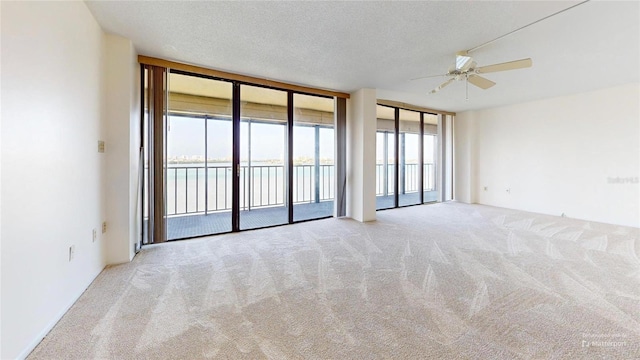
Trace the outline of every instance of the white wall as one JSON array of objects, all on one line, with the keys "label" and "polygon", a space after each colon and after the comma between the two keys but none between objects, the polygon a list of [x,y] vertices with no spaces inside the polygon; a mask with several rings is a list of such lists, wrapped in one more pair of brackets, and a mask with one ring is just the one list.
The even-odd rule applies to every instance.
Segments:
[{"label": "white wall", "polygon": [[361,89],[351,94],[348,102],[347,123],[347,203],[347,216],[359,221],[371,221],[376,219],[375,177],[376,151],[376,89]]},{"label": "white wall", "polygon": [[138,169],[140,140],[139,75],[139,67],[135,50],[130,40],[109,33],[106,37],[106,47],[108,55],[106,59],[106,143],[106,154],[107,167],[106,180],[107,212],[106,216],[107,226],[107,262],[111,265],[130,261],[134,255],[134,245],[139,233],[138,228],[139,219],[137,209]]},{"label": "white wall", "polygon": [[[1,358],[22,358],[32,350],[107,264],[130,261],[134,254],[134,244],[139,234],[138,197],[138,162],[140,130],[139,69],[136,52],[130,41],[117,36],[104,34],[83,2],[1,2],[2,30],[2,69],[1,88],[2,102],[0,131],[1,167],[0,194],[3,210],[0,215],[2,247],[1,260]],[[106,140],[106,153],[98,153],[97,140]],[[107,220],[107,234],[101,234],[101,222]],[[75,246],[75,258],[69,262],[69,248]],[[97,240],[93,241],[93,229],[97,230]]]},{"label": "white wall", "polygon": [[438,201],[444,202],[452,200],[454,195],[453,183],[454,171],[454,142],[453,119],[452,115],[438,115],[438,128],[441,130],[437,133],[438,139],[437,163],[440,164],[437,169],[436,184],[439,194]]},{"label": "white wall", "polygon": [[[2,108],[1,150],[2,244],[1,264],[2,290],[2,359],[26,356],[104,267],[105,259],[100,230],[96,241],[92,242],[92,229],[99,229],[105,213],[105,203],[102,195],[103,179],[105,172],[105,156],[97,152],[97,141],[104,136],[102,122],[104,35],[83,2],[2,2],[2,76],[1,80]],[[75,258],[69,262],[69,248],[75,245]]]},{"label": "white wall", "polygon": [[471,186],[471,181],[475,179],[475,153],[474,149],[475,143],[475,121],[474,112],[467,112],[455,117],[454,126],[454,144],[453,148],[454,154],[454,196],[457,201],[468,203],[476,203],[475,190],[475,186]]},{"label": "white wall", "polygon": [[[597,91],[484,110],[461,113],[456,116],[456,142],[457,158],[456,169],[468,168],[468,181],[461,180],[462,173],[457,173],[456,194],[464,201],[474,201],[474,195],[478,203],[556,215],[564,213],[569,217],[615,224],[640,227],[640,194],[638,180],[640,173],[640,84],[630,84]],[[468,145],[474,157],[460,155]],[[629,179],[628,183],[611,183],[614,178]]]}]

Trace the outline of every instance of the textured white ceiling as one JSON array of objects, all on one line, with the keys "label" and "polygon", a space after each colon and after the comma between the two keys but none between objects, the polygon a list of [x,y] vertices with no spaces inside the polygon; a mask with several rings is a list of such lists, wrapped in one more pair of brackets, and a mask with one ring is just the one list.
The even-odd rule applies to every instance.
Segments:
[{"label": "textured white ceiling", "polygon": [[131,39],[140,54],[194,64],[222,70],[310,86],[349,92],[362,88],[377,88],[379,97],[443,110],[458,111],[483,108],[587,91],[640,80],[640,2],[589,2],[518,32],[472,53],[479,66],[529,57],[533,59],[533,68],[485,75],[498,84],[489,90],[481,90],[469,85],[469,101],[465,100],[464,82],[456,82],[435,95],[426,94],[446,78],[407,81],[420,76],[445,73],[453,63],[456,52],[474,47],[579,2],[515,2],[438,2],[255,2],[87,1],[88,7],[105,30]]}]

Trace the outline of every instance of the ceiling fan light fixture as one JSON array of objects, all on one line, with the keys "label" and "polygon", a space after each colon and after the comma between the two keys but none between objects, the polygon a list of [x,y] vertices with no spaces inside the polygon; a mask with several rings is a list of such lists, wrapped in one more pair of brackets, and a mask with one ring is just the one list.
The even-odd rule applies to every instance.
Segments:
[{"label": "ceiling fan light fixture", "polygon": [[464,71],[470,68],[472,64],[473,60],[471,56],[470,56],[465,52],[460,52],[456,54],[456,70]]}]

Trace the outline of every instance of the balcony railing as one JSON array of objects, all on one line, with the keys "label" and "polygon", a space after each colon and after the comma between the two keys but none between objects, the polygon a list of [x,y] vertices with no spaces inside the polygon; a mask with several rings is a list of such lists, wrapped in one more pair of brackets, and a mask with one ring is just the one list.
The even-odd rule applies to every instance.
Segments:
[{"label": "balcony railing", "polygon": [[[231,210],[232,202],[232,166],[168,166],[167,171],[167,215],[171,216],[189,214],[196,214]],[[240,210],[249,210],[255,208],[284,205],[286,197],[285,190],[285,173],[283,165],[260,165],[256,166],[240,166]],[[324,201],[334,199],[334,174],[333,165],[319,165],[317,175],[315,171],[315,165],[295,165],[293,169],[293,181],[294,185],[293,198],[294,204]]]},{"label": "balcony railing", "polygon": [[[394,168],[395,164],[388,164],[386,173],[384,170],[384,164],[376,164],[376,196],[383,196],[392,195],[394,192]],[[407,193],[418,192],[419,188],[418,184],[419,178],[418,168],[419,164],[413,163],[408,163],[401,166],[399,173],[400,175],[400,179],[404,179],[404,188],[400,188],[400,193]],[[423,191],[435,191],[435,167],[433,163],[425,163],[424,165]],[[402,167],[404,167],[404,172],[402,171]]]},{"label": "balcony railing", "polygon": [[[205,214],[210,212],[229,211],[232,205],[232,166],[168,166],[167,171],[167,216],[191,214]],[[285,169],[283,165],[260,165],[256,166],[240,166],[240,206],[241,210],[284,205],[286,199],[285,180]],[[310,203],[330,200],[334,199],[334,165],[320,165],[316,174],[314,165],[294,165],[293,170],[293,204]],[[393,164],[389,164],[385,175],[383,164],[376,164],[376,196],[392,195],[394,190],[393,177]],[[410,193],[419,191],[418,180],[418,164],[404,164],[404,189],[400,189],[401,193]],[[435,191],[435,164],[424,164],[424,191]],[[385,176],[388,185],[385,190]]]}]

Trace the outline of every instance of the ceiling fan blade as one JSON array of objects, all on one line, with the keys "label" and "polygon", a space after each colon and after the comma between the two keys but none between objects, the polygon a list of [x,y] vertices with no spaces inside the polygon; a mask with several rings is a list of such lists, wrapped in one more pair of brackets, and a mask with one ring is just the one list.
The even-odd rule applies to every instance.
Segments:
[{"label": "ceiling fan blade", "polygon": [[530,67],[532,66],[532,62],[531,58],[526,58],[528,59],[524,59],[508,62],[484,66],[476,68],[476,72],[481,74],[495,72],[512,70]]},{"label": "ceiling fan blade", "polygon": [[441,84],[437,87],[428,93],[432,94],[436,93],[451,83],[456,79],[454,78],[453,77]]},{"label": "ceiling fan blade", "polygon": [[495,85],[496,83],[483,77],[476,75],[472,75],[468,77],[468,82],[478,87],[483,89],[487,89]]},{"label": "ceiling fan blade", "polygon": [[419,77],[410,79],[410,81],[413,81],[423,79],[429,78],[440,77],[448,75],[449,74],[437,74],[439,75],[434,75]]}]

